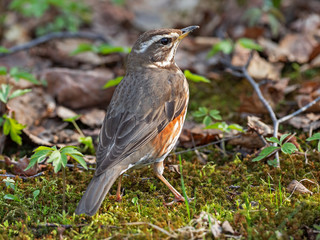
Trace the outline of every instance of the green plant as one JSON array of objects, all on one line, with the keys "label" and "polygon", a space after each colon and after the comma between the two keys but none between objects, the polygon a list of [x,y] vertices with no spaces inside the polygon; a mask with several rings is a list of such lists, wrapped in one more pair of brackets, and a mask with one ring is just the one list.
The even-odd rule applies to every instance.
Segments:
[{"label": "green plant", "polygon": [[132,202],[137,208],[139,215],[141,214],[140,205],[138,201],[138,197],[133,197],[135,198],[132,198],[131,202],[132,200]]},{"label": "green plant", "polygon": [[284,17],[280,10],[281,2],[283,0],[264,0],[263,3],[262,7],[254,7],[247,10],[244,15],[244,19],[249,21],[248,22],[249,26],[253,26],[258,24],[261,19],[265,16],[271,29],[272,34],[273,36],[277,36],[279,32],[280,24],[280,22],[284,21]]},{"label": "green plant", "polygon": [[92,154],[95,154],[95,150],[93,145],[93,141],[91,136],[85,136],[80,128],[76,122],[76,120],[80,118],[81,115],[76,115],[76,116],[69,118],[64,119],[64,121],[69,122],[71,122],[80,135],[79,139],[78,140],[80,143],[84,145],[85,146],[81,149],[83,153],[89,151],[91,155]]},{"label": "green plant", "polygon": [[[275,144],[275,146],[268,146],[261,151],[258,156],[251,160],[253,161],[253,162],[262,160],[263,159],[275,153],[275,152],[280,150],[285,154],[289,155],[290,159],[291,157],[290,155],[298,150],[294,144],[290,142],[284,142],[285,139],[290,135],[292,135],[289,133],[287,134],[283,134],[280,138],[280,139],[274,137],[266,138],[267,140],[268,141]],[[277,162],[275,158],[274,160],[268,160],[268,164],[275,167],[277,166]]]},{"label": "green plant", "polygon": [[213,45],[207,56],[208,57],[209,57],[213,56],[219,52],[223,52],[225,54],[231,54],[234,49],[235,45],[238,44],[244,48],[252,50],[262,51],[263,50],[262,46],[261,46],[251,39],[247,38],[241,38],[234,42],[230,39],[221,40],[221,41]]},{"label": "green plant", "polygon": [[[14,194],[6,194],[4,195],[4,199],[11,200],[18,202],[21,202],[23,196],[18,191],[18,187],[17,189],[16,184],[14,180],[8,177],[5,179],[3,179],[3,182],[5,182],[7,189],[10,189],[14,191]],[[36,190],[31,194],[33,194],[33,198],[35,202],[37,196],[40,194],[40,190]]]},{"label": "green plant", "polygon": [[209,126],[214,120],[222,120],[222,118],[220,114],[220,111],[216,110],[217,109],[209,110],[208,108],[204,107],[199,107],[197,111],[193,112],[192,115],[197,118],[202,118],[202,121],[205,126]]},{"label": "green plant", "polygon": [[23,16],[26,17],[40,18],[51,13],[48,11],[57,13],[52,21],[39,26],[36,30],[37,35],[42,35],[51,32],[64,30],[73,31],[77,31],[81,24],[85,23],[90,21],[90,11],[88,7],[80,1],[70,0],[71,1],[59,0],[13,0],[9,6],[10,9],[17,12]]},{"label": "green plant", "polygon": [[315,225],[312,226],[316,229],[317,235],[316,236],[316,240],[320,240],[320,225],[313,224]]},{"label": "green plant", "polygon": [[195,82],[199,82],[210,83],[211,81],[203,76],[191,73],[189,70],[185,70],[184,73],[185,77],[189,80]]},{"label": "green plant", "polygon": [[317,140],[318,141],[317,148],[318,152],[320,152],[320,133],[314,133],[316,134],[312,134],[314,135],[306,139],[306,141],[313,141]]},{"label": "green plant", "polygon": [[120,46],[113,46],[109,44],[106,44],[104,43],[98,46],[88,43],[82,43],[78,45],[77,49],[76,49],[69,54],[74,55],[75,55],[86,52],[93,52],[99,54],[106,55],[114,53],[130,53],[131,49],[132,48]]},{"label": "green plant", "polygon": [[[3,114],[0,118],[0,128],[2,125],[3,135],[10,135],[11,139],[19,145],[23,144],[22,143],[21,134],[21,130],[26,127],[17,122],[14,118],[14,114],[7,106],[8,101],[12,99],[23,95],[31,91],[31,89],[21,89],[13,90],[13,86],[10,85],[9,80],[10,77],[14,79],[17,83],[20,79],[24,79],[32,83],[36,84],[40,84],[39,82],[32,74],[22,71],[15,67],[10,69],[9,72],[6,67],[0,67],[0,75],[5,77],[7,82],[6,84],[1,84],[0,89],[0,110]],[[1,103],[6,107],[2,110],[1,109]]]},{"label": "green plant", "polygon": [[119,84],[123,78],[123,76],[118,76],[120,77],[117,77],[114,79],[109,80],[103,87],[103,89],[105,89],[115,86]]},{"label": "green plant", "polygon": [[67,164],[68,158],[71,158],[78,162],[81,166],[87,169],[87,165],[83,157],[83,154],[76,149],[76,147],[70,146],[63,147],[58,150],[56,146],[51,147],[41,146],[32,151],[35,153],[30,157],[30,162],[28,166],[25,170],[25,171],[29,169],[35,165],[36,164],[43,161],[47,158],[47,163],[52,163],[52,164],[54,168],[54,172],[56,173],[62,169],[63,177],[63,211],[65,211],[65,202],[66,182],[65,169]]}]

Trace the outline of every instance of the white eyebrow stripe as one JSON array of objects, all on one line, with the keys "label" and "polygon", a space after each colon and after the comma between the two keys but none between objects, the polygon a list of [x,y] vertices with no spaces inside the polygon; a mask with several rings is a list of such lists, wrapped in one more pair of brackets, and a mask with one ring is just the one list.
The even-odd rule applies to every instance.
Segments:
[{"label": "white eyebrow stripe", "polygon": [[136,53],[142,53],[146,51],[152,44],[158,41],[162,38],[166,37],[170,37],[169,38],[173,36],[178,37],[179,37],[179,34],[177,33],[169,33],[171,34],[163,35],[156,35],[154,36],[149,40],[140,44],[139,49],[135,50]]}]

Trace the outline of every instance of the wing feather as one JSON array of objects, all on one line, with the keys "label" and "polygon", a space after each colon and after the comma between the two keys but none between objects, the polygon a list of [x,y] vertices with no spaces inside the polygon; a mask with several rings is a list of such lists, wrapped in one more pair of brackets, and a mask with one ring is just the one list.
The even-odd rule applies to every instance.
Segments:
[{"label": "wing feather", "polygon": [[[144,73],[145,79],[140,79],[136,76],[126,76],[117,88],[108,109],[99,137],[99,144],[97,152],[97,166],[96,175],[103,173],[107,168],[115,165],[151,141],[160,132],[166,127],[169,122],[179,115],[186,106],[185,90],[177,85],[184,84],[185,79],[183,75],[178,75],[167,74],[157,81],[151,77],[155,75],[148,73]],[[174,78],[174,81],[165,81],[163,78],[169,79]],[[131,88],[131,92],[127,90]]]}]

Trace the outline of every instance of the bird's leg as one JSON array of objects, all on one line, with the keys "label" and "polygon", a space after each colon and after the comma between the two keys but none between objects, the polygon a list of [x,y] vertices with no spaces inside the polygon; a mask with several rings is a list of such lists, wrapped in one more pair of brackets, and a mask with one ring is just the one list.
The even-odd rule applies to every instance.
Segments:
[{"label": "bird's leg", "polygon": [[171,205],[174,202],[181,202],[185,201],[184,197],[164,178],[162,174],[163,174],[164,167],[163,165],[163,161],[159,162],[154,163],[153,167],[155,174],[170,190],[173,194],[174,194],[175,198],[173,202],[167,204],[167,205]]},{"label": "bird's leg", "polygon": [[120,202],[122,200],[121,191],[121,183],[123,174],[121,174],[119,178],[118,183],[116,195],[116,201]]}]

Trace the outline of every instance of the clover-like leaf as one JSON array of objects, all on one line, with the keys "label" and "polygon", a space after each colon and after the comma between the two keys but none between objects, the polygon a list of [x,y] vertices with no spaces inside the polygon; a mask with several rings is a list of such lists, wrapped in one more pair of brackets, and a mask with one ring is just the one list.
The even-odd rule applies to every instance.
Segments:
[{"label": "clover-like leaf", "polygon": [[259,155],[253,159],[252,160],[253,162],[262,160],[263,159],[267,157],[271,154],[275,152],[276,150],[280,148],[280,147],[273,146],[269,146],[265,148],[259,153]]},{"label": "clover-like leaf", "polygon": [[218,120],[222,120],[222,118],[220,114],[220,112],[221,111],[217,110],[213,109],[215,110],[211,110],[210,109],[209,114],[213,119]]},{"label": "clover-like leaf", "polygon": [[233,48],[233,44],[231,40],[223,40],[218,43],[214,45],[213,46],[209,53],[208,52],[208,57],[214,56],[216,54],[221,51],[222,52],[225,54],[230,54],[232,52]]},{"label": "clover-like leaf", "polygon": [[294,144],[290,142],[286,142],[288,143],[284,143],[281,147],[281,151],[286,154],[291,154],[297,151],[298,151],[298,150]]},{"label": "clover-like leaf", "polygon": [[280,142],[279,139],[278,139],[275,137],[269,137],[271,138],[266,138],[267,141],[279,144],[280,146]]}]

